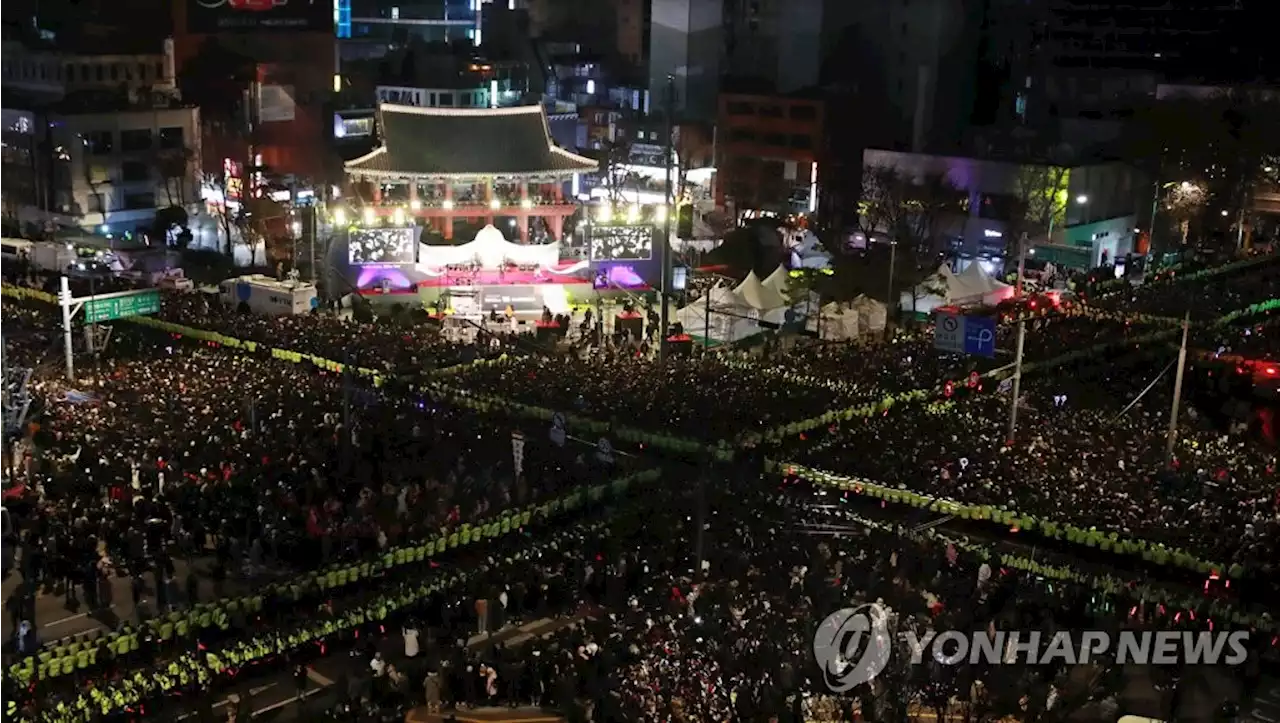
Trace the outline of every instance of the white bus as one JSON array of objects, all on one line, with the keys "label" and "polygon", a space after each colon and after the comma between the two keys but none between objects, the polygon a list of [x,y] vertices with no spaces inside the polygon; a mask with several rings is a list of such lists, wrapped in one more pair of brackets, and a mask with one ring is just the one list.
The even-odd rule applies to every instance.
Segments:
[{"label": "white bus", "polygon": [[319,304],[316,288],[313,284],[292,279],[281,281],[258,273],[224,280],[219,286],[219,295],[223,304],[229,307],[237,307],[243,302],[255,313],[267,315],[291,315],[308,313]]}]

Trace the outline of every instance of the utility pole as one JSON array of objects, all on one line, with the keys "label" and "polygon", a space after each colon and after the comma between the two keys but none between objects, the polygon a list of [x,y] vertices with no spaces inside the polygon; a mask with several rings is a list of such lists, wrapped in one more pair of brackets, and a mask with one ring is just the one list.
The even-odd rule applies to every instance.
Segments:
[{"label": "utility pole", "polygon": [[714,286],[707,289],[705,294],[704,325],[704,349],[709,349],[710,341],[710,319],[711,309],[710,305],[711,301],[711,293],[714,288]]},{"label": "utility pole", "polygon": [[665,362],[668,350],[669,296],[672,273],[672,251],[670,243],[672,216],[675,212],[673,190],[673,162],[674,158],[673,137],[674,129],[673,118],[675,110],[675,75],[668,75],[667,80],[664,160],[666,185],[664,191],[664,209],[661,240],[662,262],[659,356],[660,362]]},{"label": "utility pole", "polygon": [[75,311],[72,307],[73,299],[70,288],[69,279],[65,275],[60,278],[60,287],[59,300],[62,312],[65,353],[65,369],[67,380],[71,383],[75,383],[74,370],[72,318]]},{"label": "utility pole", "polygon": [[1189,332],[1189,311],[1184,315],[1182,340],[1178,358],[1178,367],[1176,371],[1174,393],[1168,427],[1166,450],[1166,463],[1172,465],[1175,458],[1175,447],[1177,435],[1177,425],[1186,361]]},{"label": "utility pole", "polygon": [[[1008,427],[1007,442],[1011,445],[1015,439],[1017,423],[1017,417],[1025,340],[1025,320],[1021,318],[1021,311],[1019,317],[1016,346],[1015,367],[1013,378]],[[1018,266],[1015,291],[1015,298],[1021,299],[1023,294],[1027,235],[1023,232],[1018,245]]]},{"label": "utility pole", "polygon": [[318,280],[316,265],[316,246],[318,239],[318,229],[319,217],[318,206],[314,202],[310,209],[311,215],[310,238],[310,257],[311,283],[318,288]]}]

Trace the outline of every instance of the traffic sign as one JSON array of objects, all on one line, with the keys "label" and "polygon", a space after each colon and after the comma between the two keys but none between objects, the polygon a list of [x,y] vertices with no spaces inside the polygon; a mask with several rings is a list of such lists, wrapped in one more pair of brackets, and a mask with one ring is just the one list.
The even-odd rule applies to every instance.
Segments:
[{"label": "traffic sign", "polygon": [[995,338],[996,322],[994,317],[980,316],[966,316],[952,312],[940,312],[936,312],[935,329],[935,348],[945,352],[991,357],[995,356]]},{"label": "traffic sign", "polygon": [[160,299],[158,290],[148,290],[136,294],[100,299],[90,299],[85,301],[84,306],[85,322],[90,324],[108,321],[139,315],[157,313],[160,309]]},{"label": "traffic sign", "polygon": [[602,437],[598,440],[597,447],[596,456],[598,460],[604,463],[609,464],[613,463],[614,459],[614,452],[611,444],[607,438]]},{"label": "traffic sign", "polygon": [[566,439],[566,434],[565,419],[563,414],[559,412],[554,412],[552,418],[552,423],[549,436],[552,442],[558,446],[564,446]]},{"label": "traffic sign", "polygon": [[996,321],[994,317],[986,316],[969,316],[963,317],[964,327],[964,352],[967,354],[991,358],[995,356]]},{"label": "traffic sign", "polygon": [[944,351],[960,354],[965,353],[964,317],[951,312],[938,312],[935,324],[935,348]]}]

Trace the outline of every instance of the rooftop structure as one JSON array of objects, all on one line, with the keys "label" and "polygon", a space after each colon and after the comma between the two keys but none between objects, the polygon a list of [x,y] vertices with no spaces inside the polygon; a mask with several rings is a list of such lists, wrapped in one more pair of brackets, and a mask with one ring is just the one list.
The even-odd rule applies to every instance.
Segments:
[{"label": "rooftop structure", "polygon": [[561,238],[564,218],[574,213],[573,203],[564,201],[564,183],[577,174],[596,171],[599,162],[556,147],[551,141],[547,118],[541,106],[483,109],[427,108],[382,103],[377,110],[381,144],[371,152],[344,164],[348,179],[366,201],[365,216],[388,217],[397,214],[424,219],[447,239],[452,239],[454,218],[480,219],[491,225],[495,216],[510,216],[515,220],[521,240],[529,240],[529,220],[541,219],[553,241]]}]

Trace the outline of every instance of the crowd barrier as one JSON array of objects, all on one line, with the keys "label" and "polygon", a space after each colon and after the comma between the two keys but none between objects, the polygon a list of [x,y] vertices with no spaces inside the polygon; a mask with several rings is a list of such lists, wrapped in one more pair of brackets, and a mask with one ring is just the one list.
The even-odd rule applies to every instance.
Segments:
[{"label": "crowd barrier", "polygon": [[1122,538],[1114,531],[1104,532],[1092,527],[1086,529],[1018,512],[1002,506],[968,504],[946,498],[922,494],[901,486],[891,487],[859,478],[839,475],[789,462],[771,462],[768,466],[777,472],[802,478],[825,487],[865,496],[894,504],[900,504],[966,520],[988,521],[996,524],[1042,535],[1049,538],[1124,555],[1138,555],[1145,561],[1163,566],[1172,565],[1206,575],[1216,573],[1239,579],[1246,570],[1238,563],[1227,565],[1203,560],[1180,549],[1172,549],[1160,544],[1134,539]]},{"label": "crowd barrier", "polygon": [[381,595],[345,612],[339,617],[317,617],[285,635],[275,632],[227,643],[214,652],[203,648],[196,639],[202,630],[212,628],[225,633],[239,612],[251,617],[262,611],[264,596],[296,602],[315,591],[326,595],[348,587],[367,592],[368,581],[381,575],[434,565],[434,559],[448,551],[516,534],[523,534],[531,525],[569,514],[588,501],[600,501],[607,492],[615,497],[659,477],[658,470],[649,470],[570,493],[547,503],[505,511],[487,520],[440,530],[438,534],[409,545],[400,546],[360,562],[341,563],[263,588],[263,593],[227,598],[152,620],[141,630],[125,629],[97,640],[91,648],[66,652],[67,646],[49,646],[6,671],[24,686],[95,667],[102,660],[137,652],[139,635],[149,635],[162,644],[189,638],[194,649],[105,686],[94,687],[66,706],[66,713],[84,716],[67,720],[86,720],[93,715],[109,715],[143,699],[209,680],[210,676],[231,674],[262,659],[284,656],[317,641],[378,620],[463,581],[469,573],[453,571],[447,579],[431,579],[430,566],[421,570],[423,581],[413,590]]},{"label": "crowd barrier", "polygon": [[998,553],[993,546],[974,542],[966,537],[956,537],[931,528],[918,532],[911,529],[874,520],[847,511],[839,513],[841,517],[866,528],[918,542],[930,542],[949,545],[991,564],[1032,573],[1048,582],[1059,581],[1079,584],[1109,595],[1123,594],[1139,600],[1155,615],[1169,618],[1184,611],[1203,613],[1211,620],[1225,621],[1272,634],[1280,633],[1280,621],[1242,610],[1234,602],[1206,598],[1203,594],[1193,594],[1146,582],[1126,581],[1111,575],[1086,574],[1065,566],[1044,564],[1025,556]]}]

